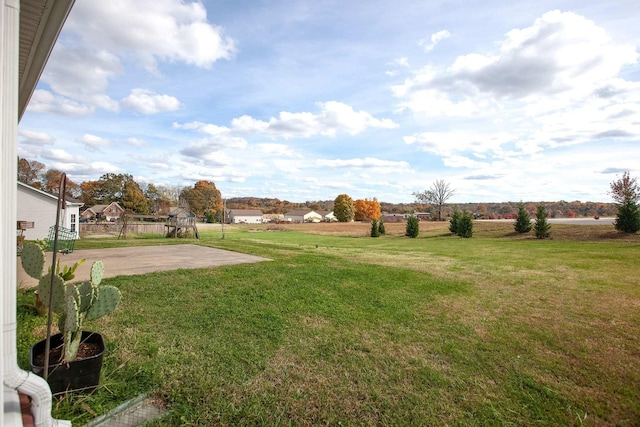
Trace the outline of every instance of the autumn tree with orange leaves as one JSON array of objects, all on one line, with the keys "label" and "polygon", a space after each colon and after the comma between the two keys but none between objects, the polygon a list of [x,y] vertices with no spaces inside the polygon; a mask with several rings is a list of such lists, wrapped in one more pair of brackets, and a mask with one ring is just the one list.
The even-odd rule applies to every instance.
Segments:
[{"label": "autumn tree with orange leaves", "polygon": [[371,200],[367,199],[359,199],[355,201],[355,221],[375,220],[379,219],[381,215],[380,204],[376,197]]},{"label": "autumn tree with orange leaves", "polygon": [[195,183],[193,188],[184,188],[181,193],[180,198],[187,203],[192,213],[199,217],[200,217],[208,213],[215,213],[223,208],[223,203],[220,191],[216,188],[215,183],[202,180]]}]

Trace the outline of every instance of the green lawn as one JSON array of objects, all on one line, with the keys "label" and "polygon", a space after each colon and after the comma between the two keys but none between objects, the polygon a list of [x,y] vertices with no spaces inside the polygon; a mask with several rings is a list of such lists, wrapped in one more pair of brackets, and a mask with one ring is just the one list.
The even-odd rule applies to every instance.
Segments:
[{"label": "green lawn", "polygon": [[[145,391],[155,395],[172,410],[159,425],[542,425],[638,425],[640,421],[640,261],[640,240],[634,237],[622,239],[561,238],[574,232],[570,227],[552,227],[552,241],[512,235],[510,226],[483,226],[471,240],[449,236],[444,223],[410,240],[397,231],[381,238],[312,234],[261,227],[228,228],[224,241],[218,232],[202,232],[202,239],[192,242],[269,257],[272,262],[106,279],[122,291],[123,301],[115,313],[89,326],[105,334],[109,349],[101,388],[91,396],[65,397],[55,407],[55,416],[80,424]],[[34,316],[32,293],[18,293],[20,365],[28,369],[28,347],[44,335],[44,318]],[[121,240],[80,240],[75,248],[122,245]],[[123,244],[165,244],[176,240],[139,238]]]}]

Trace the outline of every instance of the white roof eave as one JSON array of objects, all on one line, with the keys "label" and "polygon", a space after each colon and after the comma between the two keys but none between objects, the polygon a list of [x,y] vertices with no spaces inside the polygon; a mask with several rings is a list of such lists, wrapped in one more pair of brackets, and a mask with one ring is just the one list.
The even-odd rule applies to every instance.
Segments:
[{"label": "white roof eave", "polygon": [[20,121],[26,108],[66,19],[74,3],[74,0],[20,0],[20,21],[19,74],[19,92],[18,115]]}]

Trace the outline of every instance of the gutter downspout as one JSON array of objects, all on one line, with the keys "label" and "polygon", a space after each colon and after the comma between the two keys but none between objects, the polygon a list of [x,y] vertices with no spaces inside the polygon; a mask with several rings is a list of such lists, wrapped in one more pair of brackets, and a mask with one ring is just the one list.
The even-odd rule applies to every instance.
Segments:
[{"label": "gutter downspout", "polygon": [[[70,421],[54,420],[51,415],[52,397],[48,383],[37,375],[21,370],[17,363],[17,339],[16,302],[17,298],[16,267],[17,262],[15,236],[13,228],[16,224],[17,182],[17,144],[18,102],[19,26],[20,4],[19,0],[0,0],[0,72],[0,166],[0,199],[4,201],[0,209],[0,285],[2,289],[2,316],[3,320],[2,339],[2,372],[4,386],[28,394],[32,399],[32,412],[37,427],[62,426],[72,426]],[[4,419],[4,408],[2,412]]]},{"label": "gutter downspout", "polygon": [[33,373],[26,371],[20,369],[17,364],[16,339],[16,328],[14,323],[14,327],[3,330],[3,335],[5,351],[3,356],[6,363],[3,382],[7,387],[27,395],[31,398],[31,409],[34,419],[36,427],[65,426],[71,427],[71,421],[53,419],[51,415],[52,401],[52,395],[48,383],[41,377]]}]

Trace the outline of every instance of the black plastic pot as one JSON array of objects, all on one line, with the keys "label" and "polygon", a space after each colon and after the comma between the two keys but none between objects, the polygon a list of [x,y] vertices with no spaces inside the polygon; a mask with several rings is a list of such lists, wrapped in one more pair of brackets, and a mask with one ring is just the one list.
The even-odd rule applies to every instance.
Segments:
[{"label": "black plastic pot", "polygon": [[[66,364],[50,364],[47,381],[53,394],[70,391],[77,392],[89,392],[95,390],[99,383],[104,353],[106,347],[102,335],[94,332],[82,331],[82,342],[97,344],[100,350],[98,354],[81,360],[76,360]],[[44,377],[44,366],[36,365],[35,362],[36,356],[43,354],[46,346],[46,341],[42,340],[31,347],[31,368],[33,372],[40,376]],[[51,336],[50,347],[52,349],[63,345],[63,337],[60,333]]]}]

